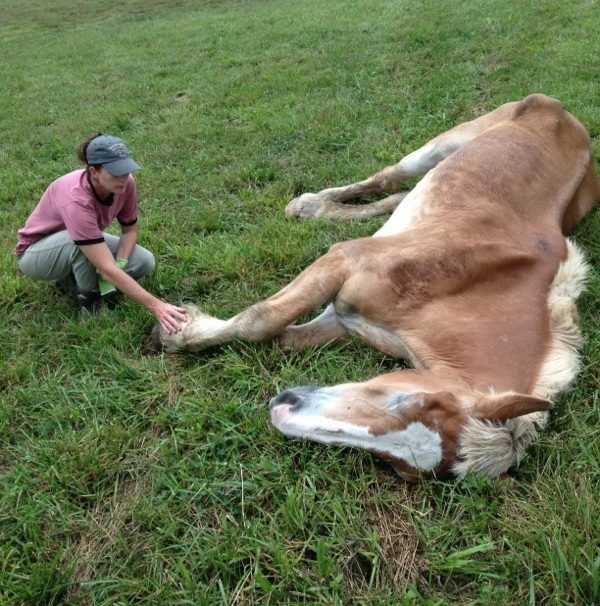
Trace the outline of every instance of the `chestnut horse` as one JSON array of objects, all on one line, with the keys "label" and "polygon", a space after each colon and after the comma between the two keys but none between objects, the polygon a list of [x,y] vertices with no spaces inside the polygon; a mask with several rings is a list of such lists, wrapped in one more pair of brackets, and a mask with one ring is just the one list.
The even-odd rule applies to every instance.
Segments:
[{"label": "chestnut horse", "polygon": [[[358,183],[302,195],[288,204],[287,215],[303,217],[358,218],[393,211],[391,218],[372,236],[336,244],[278,293],[225,321],[211,317],[190,306],[190,321],[180,333],[171,336],[156,329],[155,336],[167,351],[203,349],[235,339],[258,341],[276,339],[289,348],[313,346],[354,335],[388,355],[407,359],[415,369],[395,371],[364,382],[329,386],[301,386],[285,390],[271,400],[271,422],[286,435],[331,444],[362,447],[388,461],[407,480],[425,474],[461,476],[472,470],[496,477],[518,462],[546,419],[553,398],[571,383],[577,373],[580,338],[575,301],[584,286],[586,265],[580,250],[565,237],[600,198],[600,184],[595,174],[588,133],[555,99],[536,94],[451,129],[387,168]],[[372,204],[347,205],[348,200],[375,193],[391,194]],[[323,305],[328,305],[316,319],[299,326],[293,321]],[[405,179],[425,175],[411,192],[397,193]]]}]

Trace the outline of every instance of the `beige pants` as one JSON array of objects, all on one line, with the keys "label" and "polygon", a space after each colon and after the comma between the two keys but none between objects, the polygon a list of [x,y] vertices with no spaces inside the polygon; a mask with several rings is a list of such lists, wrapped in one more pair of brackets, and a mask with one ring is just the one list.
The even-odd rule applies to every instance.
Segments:
[{"label": "beige pants", "polygon": [[[84,255],[79,246],[75,245],[65,230],[48,236],[29,246],[18,261],[19,269],[29,277],[57,282],[67,289],[74,287],[76,291],[85,293],[98,291],[98,283],[97,270]],[[133,278],[137,280],[152,272],[156,266],[153,254],[137,244],[128,259],[128,263],[124,270]],[[104,232],[105,241],[113,255],[117,254],[119,238]]]}]

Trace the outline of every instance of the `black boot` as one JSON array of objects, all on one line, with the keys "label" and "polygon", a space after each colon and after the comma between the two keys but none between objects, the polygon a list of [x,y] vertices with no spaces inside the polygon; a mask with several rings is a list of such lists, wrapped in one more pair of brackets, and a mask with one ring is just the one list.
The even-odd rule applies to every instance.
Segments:
[{"label": "black boot", "polygon": [[79,307],[81,311],[84,311],[90,314],[95,314],[99,312],[101,308],[102,304],[102,298],[99,292],[95,291],[91,291],[85,292],[79,291],[76,296]]},{"label": "black boot", "polygon": [[115,291],[111,292],[106,295],[102,296],[102,305],[106,306],[107,309],[112,310],[116,308],[119,304],[121,300],[122,296],[119,291],[115,290]]},{"label": "black boot", "polygon": [[77,293],[77,289],[75,281],[73,276],[74,275],[70,274],[61,280],[54,281],[54,284],[59,291],[63,294],[71,297]]}]

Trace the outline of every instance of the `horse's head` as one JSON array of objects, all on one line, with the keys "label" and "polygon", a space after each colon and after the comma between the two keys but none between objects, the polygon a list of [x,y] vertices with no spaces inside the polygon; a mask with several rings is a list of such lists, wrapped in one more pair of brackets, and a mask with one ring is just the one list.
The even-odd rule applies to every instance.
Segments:
[{"label": "horse's head", "polygon": [[526,395],[509,392],[497,394],[482,394],[441,382],[428,374],[412,371],[401,371],[387,374],[363,383],[351,383],[328,387],[304,386],[286,390],[271,400],[271,419],[274,426],[287,436],[308,439],[323,443],[363,448],[390,462],[403,477],[412,478],[426,471],[441,476],[450,473],[459,456],[461,433],[471,419],[496,423],[537,411],[547,410],[550,406],[549,401]]}]

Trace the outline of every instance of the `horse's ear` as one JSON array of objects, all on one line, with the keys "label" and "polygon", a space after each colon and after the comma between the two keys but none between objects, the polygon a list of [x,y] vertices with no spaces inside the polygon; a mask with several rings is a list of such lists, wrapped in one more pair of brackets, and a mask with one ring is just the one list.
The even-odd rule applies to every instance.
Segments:
[{"label": "horse's ear", "polygon": [[517,417],[535,412],[548,411],[553,404],[548,400],[524,394],[514,393],[506,393],[504,394],[485,396],[477,402],[472,413],[474,417],[484,420],[502,422]]}]

